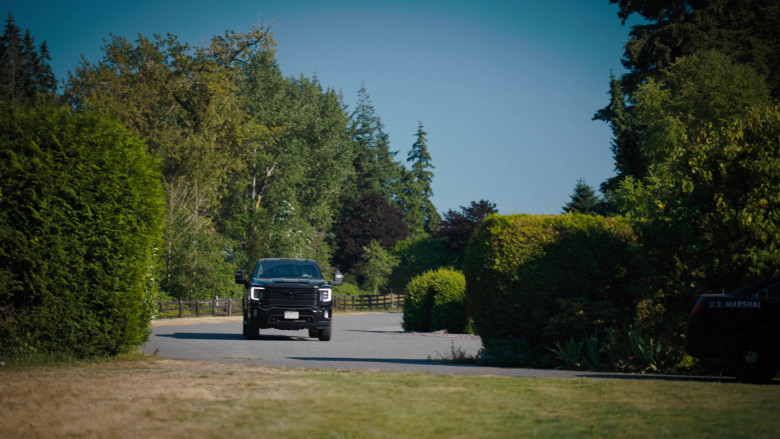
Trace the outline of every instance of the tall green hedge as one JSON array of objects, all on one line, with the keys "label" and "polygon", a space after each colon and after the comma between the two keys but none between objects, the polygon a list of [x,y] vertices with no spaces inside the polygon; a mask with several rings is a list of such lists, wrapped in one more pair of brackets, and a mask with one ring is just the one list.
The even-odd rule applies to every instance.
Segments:
[{"label": "tall green hedge", "polygon": [[630,322],[633,318],[638,292],[634,286],[640,273],[634,255],[635,238],[627,220],[577,214],[557,216],[512,215],[508,216],[493,215],[485,219],[473,235],[465,253],[464,270],[467,282],[467,300],[476,330],[486,344],[496,340],[524,340],[538,353],[555,344],[596,331],[603,332],[610,327]]},{"label": "tall green hedge", "polygon": [[465,303],[465,278],[461,272],[450,269],[443,268],[436,270],[431,270],[413,278],[407,285],[407,295],[404,305],[403,328],[408,331],[431,331],[446,330],[451,333],[471,333],[470,324]]},{"label": "tall green hedge", "polygon": [[75,114],[68,108],[44,107],[34,109],[14,108],[4,105],[0,111],[0,355],[7,356],[56,353],[80,358],[120,353],[146,341],[152,309],[151,279],[153,251],[158,242],[162,210],[162,197],[158,167],[145,151],[143,144],[119,123],[88,114]]}]

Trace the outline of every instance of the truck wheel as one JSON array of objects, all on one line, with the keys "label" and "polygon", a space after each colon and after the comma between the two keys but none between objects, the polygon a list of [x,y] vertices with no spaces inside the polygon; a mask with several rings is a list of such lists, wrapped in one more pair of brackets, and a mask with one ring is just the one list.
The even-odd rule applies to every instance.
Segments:
[{"label": "truck wheel", "polygon": [[256,327],[248,322],[244,321],[243,326],[243,336],[250,340],[255,340],[259,339],[259,328]]},{"label": "truck wheel", "polygon": [[751,383],[768,383],[778,372],[778,355],[770,340],[763,334],[753,331],[745,331],[734,336],[729,344],[727,362],[728,368],[733,371],[734,375],[739,381]]},{"label": "truck wheel", "polygon": [[318,337],[320,341],[330,341],[331,339],[331,328],[330,326],[326,328],[318,330]]},{"label": "truck wheel", "polygon": [[310,339],[311,338],[318,338],[319,336],[319,330],[315,329],[309,329],[308,331]]}]

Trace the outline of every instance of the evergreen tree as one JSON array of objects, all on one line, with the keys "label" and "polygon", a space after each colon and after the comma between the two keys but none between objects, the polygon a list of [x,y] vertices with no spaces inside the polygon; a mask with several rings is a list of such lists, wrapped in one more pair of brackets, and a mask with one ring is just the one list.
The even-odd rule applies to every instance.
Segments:
[{"label": "evergreen tree", "polygon": [[4,100],[22,104],[34,102],[40,96],[53,95],[56,90],[56,82],[51,68],[48,63],[50,56],[45,41],[40,47],[40,53],[35,46],[34,40],[29,30],[25,30],[24,37],[21,30],[16,24],[13,16],[9,14],[0,41],[0,100]]},{"label": "evergreen tree", "polygon": [[43,41],[39,47],[39,61],[35,73],[35,77],[38,89],[40,91],[48,93],[55,93],[57,88],[57,83],[56,78],[50,65],[51,58],[48,47],[47,42]]},{"label": "evergreen tree", "polygon": [[575,187],[574,192],[571,196],[571,201],[566,204],[563,208],[564,213],[571,213],[575,212],[583,214],[597,214],[601,213],[601,208],[602,202],[595,193],[595,191],[581,179],[579,179]]},{"label": "evergreen tree", "polygon": [[389,148],[389,137],[384,131],[383,125],[374,108],[365,86],[363,84],[358,93],[357,105],[351,116],[350,128],[355,146],[355,153],[354,164],[355,174],[350,178],[345,194],[345,199],[352,199],[368,192],[375,192],[394,202],[402,198],[403,182],[402,182],[404,167],[394,159],[398,151],[391,152]]},{"label": "evergreen tree", "polygon": [[20,79],[23,75],[23,71],[21,58],[23,49],[21,31],[16,25],[12,15],[9,14],[4,27],[4,31],[0,41],[0,88],[0,97],[3,100],[13,101],[20,95],[19,91],[21,88]]},{"label": "evergreen tree", "polygon": [[780,39],[776,38],[780,26],[780,2],[772,0],[609,0],[619,6],[618,16],[625,22],[632,14],[638,14],[644,19],[643,23],[633,26],[624,52],[623,63],[629,71],[623,78],[622,83],[630,95],[638,86],[668,67],[680,57],[692,55],[698,51],[714,49],[731,57],[736,62],[749,65],[760,75],[765,77],[774,98],[780,97]]},{"label": "evergreen tree", "polygon": [[616,175],[601,184],[601,190],[608,199],[625,177],[630,176],[641,178],[647,174],[647,167],[639,147],[640,134],[642,129],[633,113],[633,108],[627,104],[625,94],[619,80],[614,75],[610,73],[610,105],[600,110],[594,115],[593,120],[600,120],[606,122],[610,127],[613,133],[611,145]]},{"label": "evergreen tree", "polygon": [[419,122],[416,136],[416,140],[408,154],[407,161],[412,163],[412,168],[410,174],[411,180],[406,186],[407,190],[404,199],[405,203],[405,220],[413,237],[419,236],[434,229],[439,224],[441,220],[431,200],[433,193],[431,186],[434,174],[429,170],[434,168],[431,161],[431,157],[427,149],[427,134],[424,130],[422,122]]}]

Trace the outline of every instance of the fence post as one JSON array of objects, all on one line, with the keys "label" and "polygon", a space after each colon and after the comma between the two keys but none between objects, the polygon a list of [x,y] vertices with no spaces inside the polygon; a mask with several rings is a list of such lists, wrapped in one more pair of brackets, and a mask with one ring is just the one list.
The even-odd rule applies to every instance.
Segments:
[{"label": "fence post", "polygon": [[212,300],[212,317],[216,316],[217,310],[217,302],[218,298],[216,298]]},{"label": "fence post", "polygon": [[181,300],[177,300],[178,308],[178,317],[181,318],[182,318],[183,315],[182,302]]},{"label": "fence post", "polygon": [[228,317],[232,316],[232,298],[228,298],[227,309],[227,315]]}]

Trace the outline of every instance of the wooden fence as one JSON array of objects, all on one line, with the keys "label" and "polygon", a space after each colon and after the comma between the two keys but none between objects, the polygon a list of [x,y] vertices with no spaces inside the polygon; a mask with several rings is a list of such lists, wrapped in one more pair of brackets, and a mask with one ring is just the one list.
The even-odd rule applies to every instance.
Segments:
[{"label": "wooden fence", "polygon": [[[240,316],[242,312],[242,298],[216,298],[211,300],[194,300],[158,301],[157,308],[157,318],[170,318],[216,316]],[[384,294],[378,295],[367,295],[355,296],[333,295],[333,308],[337,311],[370,311],[402,308],[406,292],[402,290],[390,290]]]},{"label": "wooden fence", "polygon": [[390,291],[389,293],[380,295],[368,295],[352,296],[334,295],[333,299],[334,301],[333,306],[334,310],[341,311],[346,311],[350,310],[359,311],[386,310],[393,308],[402,308],[405,296],[404,292],[398,292]]},{"label": "wooden fence", "polygon": [[242,298],[226,298],[224,299],[216,298],[211,300],[190,300],[184,301],[180,300],[174,301],[158,301],[157,318],[171,318],[213,316],[224,316],[241,315],[242,311]]}]

